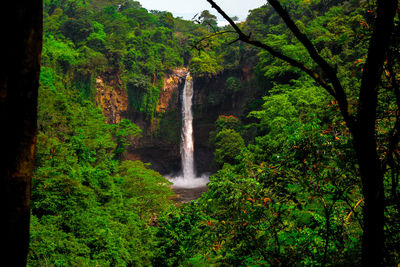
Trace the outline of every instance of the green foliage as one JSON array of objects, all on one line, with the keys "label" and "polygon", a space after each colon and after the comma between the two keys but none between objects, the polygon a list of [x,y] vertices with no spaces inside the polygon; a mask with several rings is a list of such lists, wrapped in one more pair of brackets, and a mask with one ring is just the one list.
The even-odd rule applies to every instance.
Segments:
[{"label": "green foliage", "polygon": [[114,129],[115,133],[114,133],[116,140],[115,139],[117,146],[115,151],[115,155],[118,157],[122,155],[126,150],[127,147],[132,144],[134,138],[140,137],[140,135],[142,131],[141,130],[137,125],[126,119],[122,119],[118,124],[116,124]]},{"label": "green foliage", "polygon": [[89,20],[85,19],[79,19],[71,18],[67,20],[61,25],[61,32],[67,37],[76,43],[86,40],[93,31],[94,33],[94,29],[92,24]]},{"label": "green foliage", "polygon": [[173,145],[177,148],[181,141],[181,137],[182,121],[180,115],[180,110],[173,110],[171,111],[167,111],[162,114],[163,115],[158,118],[158,122],[159,126],[158,129],[156,133],[156,137],[164,140],[169,144]]},{"label": "green foliage", "polygon": [[174,19],[172,13],[168,12],[162,12],[159,17],[159,22],[160,26],[166,27],[166,28],[170,29],[174,29],[175,24]]},{"label": "green foliage", "polygon": [[118,170],[120,177],[121,175],[120,181],[124,198],[128,199],[127,204],[140,218],[145,218],[149,219],[169,207],[170,203],[168,197],[172,196],[172,192],[169,187],[171,183],[168,181],[158,173],[149,169],[141,161],[123,161]]},{"label": "green foliage", "polygon": [[221,166],[225,163],[233,164],[237,163],[236,158],[244,146],[244,141],[240,134],[235,131],[231,129],[223,129],[216,135],[215,141],[215,145],[216,149],[215,152],[215,161],[217,165]]},{"label": "green foliage", "polygon": [[132,76],[128,78],[127,83],[128,96],[132,107],[135,111],[146,114],[146,118],[151,121],[155,114],[156,108],[158,103],[159,93],[159,87],[153,85],[148,83],[148,77],[144,75],[139,75],[137,76]]},{"label": "green foliage", "polygon": [[231,76],[226,79],[226,86],[229,91],[234,94],[240,90],[241,88],[241,83],[239,79],[235,77]]},{"label": "green foliage", "polygon": [[199,248],[206,247],[211,245],[210,233],[203,232],[207,227],[210,218],[200,210],[198,205],[192,202],[179,208],[172,207],[161,216],[158,221],[159,226],[156,235],[158,242],[152,262],[153,266],[175,266],[188,264]]},{"label": "green foliage", "polygon": [[202,25],[207,27],[209,31],[216,28],[217,24],[217,17],[209,12],[209,10],[203,10],[200,15],[198,19]]},{"label": "green foliage", "polygon": [[210,131],[209,137],[210,143],[214,146],[215,150],[214,158],[214,162],[218,167],[222,167],[224,163],[228,163],[232,164],[236,162],[235,157],[239,154],[241,150],[244,146],[244,140],[240,134],[242,129],[240,120],[236,117],[232,115],[228,116],[224,115],[220,115],[217,119],[215,123],[215,131]]},{"label": "green foliage", "polygon": [[270,91],[270,96],[264,97],[265,102],[261,111],[252,111],[249,115],[260,120],[256,128],[264,134],[257,139],[264,144],[268,143],[268,148],[263,146],[264,153],[272,153],[280,149],[282,144],[287,137],[286,129],[291,126],[306,121],[311,113],[322,119],[327,115],[324,109],[328,104],[327,99],[327,94],[319,88],[312,84],[311,80],[307,79],[303,82],[297,81],[287,85],[275,85]]},{"label": "green foliage", "polygon": [[207,53],[203,52],[198,56],[193,58],[190,65],[190,70],[193,75],[201,76],[202,75],[212,76],[217,74],[223,70],[222,59],[214,54],[210,53]]},{"label": "green foliage", "polygon": [[217,119],[215,123],[217,133],[225,129],[231,129],[237,131],[237,132],[241,130],[241,125],[240,120],[236,117],[232,115],[227,116],[225,115],[220,115]]},{"label": "green foliage", "polygon": [[64,42],[57,40],[54,36],[50,35],[50,36],[44,38],[44,41],[42,55],[42,63],[58,71],[62,71],[64,72],[68,71],[72,67],[76,65],[79,54],[77,52],[74,48],[74,45],[70,42]]}]

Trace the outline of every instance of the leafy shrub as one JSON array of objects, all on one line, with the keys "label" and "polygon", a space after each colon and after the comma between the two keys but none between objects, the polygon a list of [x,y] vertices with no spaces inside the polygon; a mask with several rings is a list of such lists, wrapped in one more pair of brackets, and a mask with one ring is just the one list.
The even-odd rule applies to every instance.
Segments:
[{"label": "leafy shrub", "polygon": [[221,166],[225,163],[233,164],[237,163],[236,158],[244,147],[244,141],[240,134],[235,131],[231,129],[223,129],[216,135],[215,142],[215,146],[216,148],[214,154],[214,159],[217,165]]}]

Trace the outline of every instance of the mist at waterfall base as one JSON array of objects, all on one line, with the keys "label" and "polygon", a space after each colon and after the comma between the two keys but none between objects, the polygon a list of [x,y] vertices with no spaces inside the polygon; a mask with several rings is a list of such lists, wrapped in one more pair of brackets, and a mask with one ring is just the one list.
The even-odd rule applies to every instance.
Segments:
[{"label": "mist at waterfall base", "polygon": [[182,172],[179,176],[167,177],[172,183],[173,181],[173,186],[179,188],[190,188],[205,187],[208,180],[209,182],[208,175],[204,174],[197,178],[195,173],[194,152],[193,127],[192,101],[193,95],[193,82],[192,78],[189,72],[186,76],[185,83],[182,96],[182,121],[181,144],[180,150],[182,166]]}]

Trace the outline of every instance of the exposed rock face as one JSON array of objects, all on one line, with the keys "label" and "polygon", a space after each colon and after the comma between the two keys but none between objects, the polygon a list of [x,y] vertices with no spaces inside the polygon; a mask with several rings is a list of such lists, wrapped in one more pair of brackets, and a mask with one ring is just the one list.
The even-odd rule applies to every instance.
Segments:
[{"label": "exposed rock face", "polygon": [[146,127],[146,123],[140,122],[139,123],[145,131],[142,138],[135,146],[130,148],[127,154],[127,158],[132,160],[136,159],[152,163],[151,167],[163,174],[169,174],[178,172],[181,168],[180,155],[180,150],[181,114],[181,106],[180,93],[182,90],[185,82],[185,78],[188,71],[186,68],[177,68],[170,71],[165,75],[163,87],[160,92],[157,108],[156,109],[157,113],[150,125]]},{"label": "exposed rock face", "polygon": [[[210,132],[215,130],[215,122],[220,115],[233,115],[240,118],[246,116],[246,108],[250,101],[254,96],[260,92],[259,87],[255,81],[253,72],[251,67],[245,66],[241,70],[223,73],[213,77],[194,77],[194,97],[193,101],[194,117],[193,125],[194,131],[195,159],[196,167],[198,174],[206,172],[214,172],[215,168],[213,165],[213,151],[214,149],[210,143],[209,137]],[[227,78],[234,77],[240,81],[241,89],[237,91],[233,91],[227,87]]]},{"label": "exposed rock face", "polygon": [[101,75],[96,78],[96,104],[101,106],[104,113],[108,120],[108,123],[119,123],[122,118],[127,118],[128,102],[128,96],[123,86],[123,84],[118,74],[116,73],[110,73],[108,72]]},{"label": "exposed rock face", "polygon": [[167,74],[164,78],[164,85],[162,90],[161,90],[157,108],[157,113],[162,113],[166,111],[170,111],[178,107],[179,100],[179,96],[180,88],[183,87],[185,81],[184,80],[188,72],[187,68],[177,68]]}]

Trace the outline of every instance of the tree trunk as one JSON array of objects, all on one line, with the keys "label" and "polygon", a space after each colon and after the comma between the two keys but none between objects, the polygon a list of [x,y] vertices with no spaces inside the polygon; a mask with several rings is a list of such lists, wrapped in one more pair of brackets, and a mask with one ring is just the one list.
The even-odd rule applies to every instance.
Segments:
[{"label": "tree trunk", "polygon": [[384,198],[383,175],[382,171],[376,150],[374,135],[369,134],[365,131],[361,131],[354,135],[354,144],[359,164],[364,199],[363,216],[364,231],[362,241],[362,266],[383,266],[384,252]]},{"label": "tree trunk", "polygon": [[3,4],[1,17],[3,54],[1,62],[2,68],[0,79],[0,123],[3,136],[0,140],[0,187],[2,219],[1,236],[1,262],[8,266],[26,266],[29,241],[30,195],[33,170],[36,139],[37,117],[37,99],[41,49],[42,45],[42,0],[21,0],[19,1],[9,1]]},{"label": "tree trunk", "polygon": [[367,58],[364,68],[360,91],[356,125],[353,133],[354,145],[358,160],[362,184],[364,199],[363,217],[364,225],[364,230],[362,244],[362,266],[383,266],[384,260],[384,196],[383,171],[377,151],[377,145],[375,136],[376,120],[376,113],[378,98],[378,94],[383,68],[393,31],[394,25],[394,18],[398,5],[398,0],[382,0],[377,2],[377,17],[375,21],[374,30],[370,40]]}]

